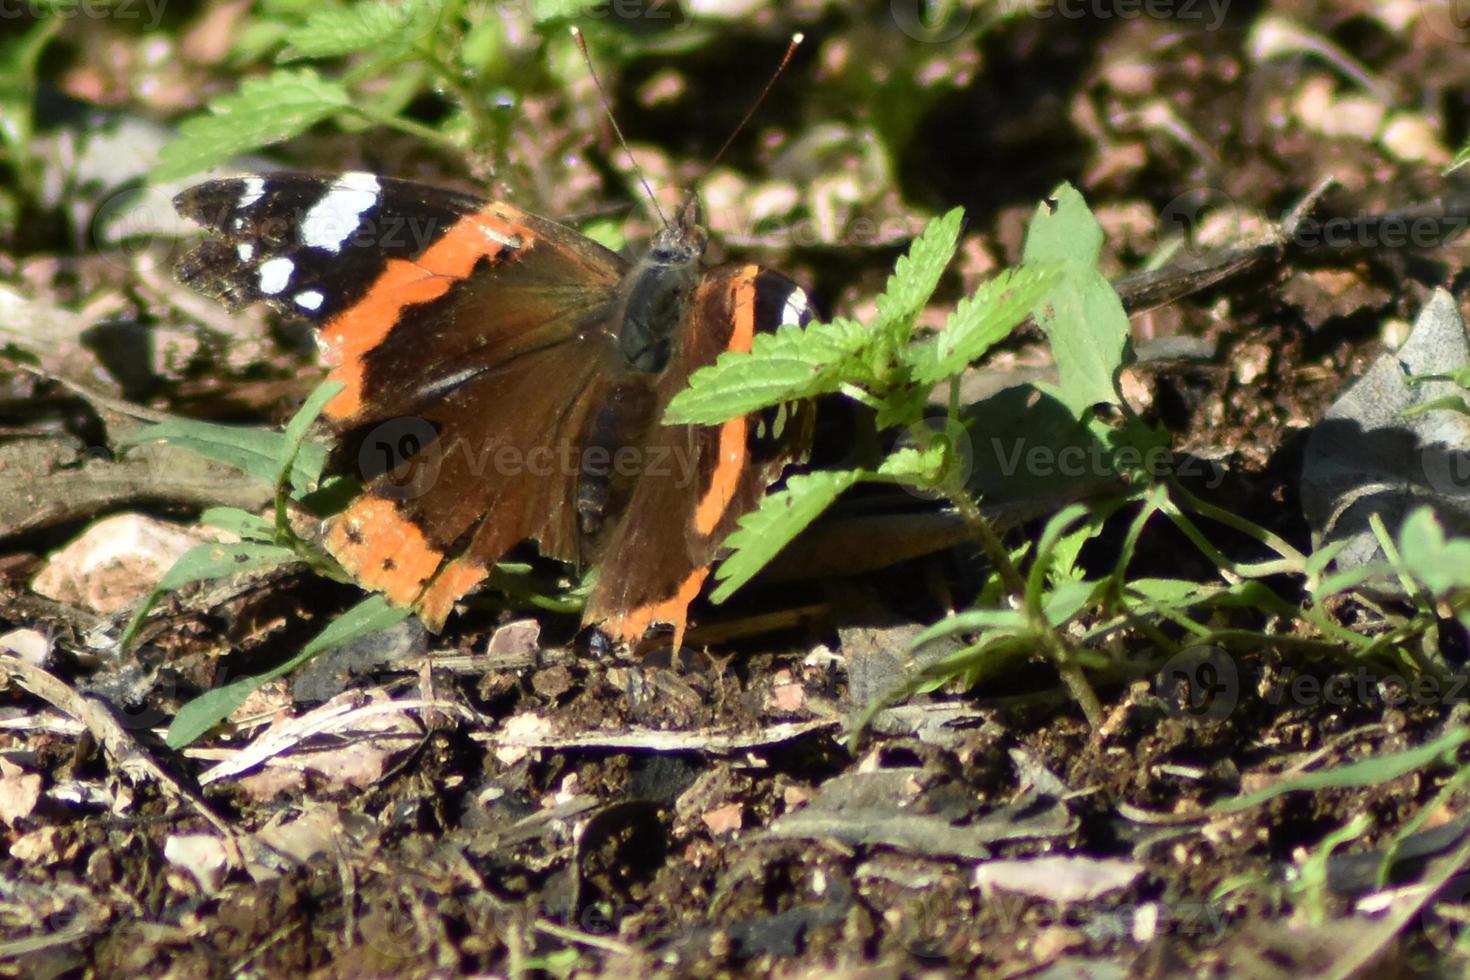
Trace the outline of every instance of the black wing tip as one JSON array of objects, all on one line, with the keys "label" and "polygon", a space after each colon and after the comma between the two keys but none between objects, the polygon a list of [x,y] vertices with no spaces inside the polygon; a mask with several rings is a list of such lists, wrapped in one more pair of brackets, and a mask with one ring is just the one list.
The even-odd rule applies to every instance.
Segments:
[{"label": "black wing tip", "polygon": [[227,306],[231,311],[238,312],[259,297],[251,291],[247,275],[243,275],[245,267],[228,244],[216,238],[207,238],[183,255],[175,264],[174,275],[180,283]]}]

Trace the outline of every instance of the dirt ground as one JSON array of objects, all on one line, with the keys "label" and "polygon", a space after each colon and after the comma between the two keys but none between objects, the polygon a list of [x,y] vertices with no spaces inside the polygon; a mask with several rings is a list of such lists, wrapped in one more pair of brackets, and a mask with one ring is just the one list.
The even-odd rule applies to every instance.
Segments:
[{"label": "dirt ground", "polygon": [[[130,512],[186,530],[212,504],[265,508],[263,492],[208,466],[149,484],[117,452],[117,426],[143,412],[251,424],[281,423],[321,376],[301,333],[256,311],[232,317],[170,281],[176,239],[111,244],[87,233],[102,199],[73,189],[12,224],[0,267],[0,619],[0,841],[0,973],[9,976],[888,976],[1459,975],[1464,970],[1470,857],[1459,696],[1404,697],[1397,680],[1294,638],[1292,617],[1261,607],[1231,613],[1261,641],[1236,653],[1224,710],[1182,707],[1141,633],[1120,642],[1094,676],[1106,720],[1091,728],[1048,666],[1026,661],[970,691],[955,685],[890,706],[859,730],[863,709],[899,682],[919,630],[974,597],[985,569],[964,546],[863,575],[770,586],[722,609],[698,605],[686,650],[621,656],[586,640],[573,617],[488,598],[467,603],[438,636],[410,621],[332,652],[255,692],[227,723],[178,751],[160,737],[179,706],[213,686],[278,664],[360,593],[295,571],[231,578],[166,598],[125,657],[114,646],[144,566],[111,583],[81,572],[59,599],[33,585],[56,553],[103,518]],[[1119,278],[1143,269],[1173,232],[1193,235],[1176,264],[1271,227],[1330,177],[1315,215],[1345,217],[1357,237],[1339,246],[1296,242],[1256,267],[1134,315],[1133,399],[1179,450],[1209,464],[1202,496],[1308,550],[1298,482],[1308,429],[1417,313],[1434,287],[1466,284],[1468,247],[1392,248],[1360,220],[1428,204],[1465,210],[1465,176],[1443,172],[1470,132],[1470,49],[1447,4],[1280,2],[1159,15],[1123,16],[1109,3],[1078,17],[1017,15],[954,46],[904,24],[904,4],[767,10],[698,53],[650,55],[617,67],[612,101],[656,183],[697,172],[763,81],[743,76],[780,57],[782,29],[804,28],[808,43],[706,194],[720,251],[781,268],[810,287],[822,309],[861,317],[924,217],[960,204],[968,215],[960,259],[925,322],[1019,254],[1026,220],[1062,180],[1079,187],[1108,234],[1104,272]],[[605,133],[594,94],[579,103],[527,99],[528,129],[495,179],[527,174],[537,208],[560,216],[604,214],[620,185],[567,156]],[[202,98],[158,63],[87,57],[140,44],[93,30],[40,72],[47,91],[166,121]],[[402,136],[315,133],[294,143],[294,158],[472,183]],[[972,374],[975,396],[1046,373],[1042,335],[1026,328]],[[1131,574],[1207,578],[1214,572],[1176,534],[1149,532]],[[1278,788],[1301,776],[1430,745],[1421,763],[1352,784]],[[791,192],[809,224],[760,223],[761,206]],[[1470,646],[1452,617],[1431,642],[1459,670]],[[816,462],[846,455],[842,425],[820,431]],[[1347,628],[1374,629],[1372,612],[1349,602],[1330,612]],[[1105,568],[1127,519],[1088,555]],[[1249,546],[1220,526],[1216,545],[1244,555]],[[34,349],[40,328],[74,340]],[[884,87],[882,65],[911,79]]]}]

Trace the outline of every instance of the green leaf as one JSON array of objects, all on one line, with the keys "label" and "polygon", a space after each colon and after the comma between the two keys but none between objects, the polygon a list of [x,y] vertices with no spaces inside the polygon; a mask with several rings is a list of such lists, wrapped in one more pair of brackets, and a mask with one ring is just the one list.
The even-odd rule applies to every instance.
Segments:
[{"label": "green leaf", "polygon": [[327,58],[363,52],[381,56],[406,51],[436,28],[442,8],[442,0],[370,0],[341,7],[330,7],[313,10],[306,24],[291,33],[289,45],[278,60],[287,61],[305,58]]},{"label": "green leaf", "polygon": [[1470,538],[1448,538],[1431,508],[1421,507],[1410,513],[1399,530],[1398,550],[1404,567],[1435,596],[1442,596],[1459,589],[1470,588]]},{"label": "green leaf", "polygon": [[297,458],[303,448],[309,430],[329,401],[345,387],[340,381],[326,381],[318,385],[287,425],[279,451],[273,482],[276,488],[275,501],[276,520],[275,524],[278,540],[288,540],[291,536],[287,503],[291,496],[288,492],[289,478]]},{"label": "green leaf", "polygon": [[274,543],[274,530],[272,524],[255,514],[233,507],[213,507],[201,512],[199,523],[234,534],[247,541],[257,541],[265,543]]},{"label": "green leaf", "polygon": [[873,327],[878,352],[886,358],[895,355],[908,342],[915,320],[933,294],[956,249],[965,215],[962,208],[954,208],[939,218],[932,220],[897,263],[882,293],[876,298],[877,318]]},{"label": "green leaf", "polygon": [[[286,434],[268,430],[230,426],[185,419],[177,419],[143,428],[120,439],[120,445],[125,447],[158,441],[163,441],[233,467],[264,482],[273,484],[278,476],[279,463],[286,446]],[[308,492],[317,485],[328,456],[327,447],[313,442],[303,442],[291,468],[290,482],[297,494]]]},{"label": "green leaf", "polygon": [[297,560],[295,552],[286,547],[256,542],[209,543],[196,546],[182,556],[161,579],[155,590],[164,593],[171,592],[191,583],[225,577],[230,575],[270,568]]},{"label": "green leaf", "polygon": [[962,300],[950,315],[943,331],[930,340],[910,348],[904,359],[911,365],[915,382],[926,384],[934,384],[953,376],[984,355],[992,345],[1008,336],[1062,278],[1062,268],[1057,265],[1038,265],[1007,270],[983,285],[972,295]]},{"label": "green leaf", "polygon": [[1055,547],[1077,525],[1087,519],[1090,508],[1081,504],[1072,504],[1052,516],[1044,527],[1036,548],[1036,556],[1027,575],[1025,598],[1028,606],[1035,610],[1040,610],[1045,600],[1045,589],[1048,573],[1056,556]]},{"label": "green leaf", "polygon": [[1328,769],[1309,772],[1303,775],[1278,781],[1257,791],[1219,801],[1208,809],[1211,814],[1227,814],[1249,809],[1289,792],[1337,788],[1351,788],[1377,786],[1432,764],[1470,739],[1470,728],[1455,727],[1431,742],[1405,750],[1369,758]]},{"label": "green leaf", "polygon": [[1079,580],[1063,581],[1044,596],[1041,606],[1042,613],[1047,622],[1054,627],[1061,627],[1091,605],[1094,596],[1107,585],[1104,580]]},{"label": "green leaf", "polygon": [[210,690],[182,706],[171,722],[165,736],[165,742],[170,748],[179,749],[190,744],[231,714],[263,682],[254,677],[246,677]]},{"label": "green leaf", "polygon": [[1023,632],[1029,627],[1024,610],[1007,608],[969,610],[946,617],[925,630],[914,641],[916,646],[957,634],[985,633],[990,634],[997,632],[1011,634]]},{"label": "green leaf", "polygon": [[125,628],[119,642],[119,650],[127,650],[145,618],[163,596],[191,583],[221,578],[231,575],[274,567],[298,560],[297,554],[291,549],[271,544],[246,541],[233,544],[201,544],[191,549],[180,557],[139,606]]},{"label": "green leaf", "polygon": [[1470,143],[1466,143],[1457,153],[1444,172],[1446,174],[1450,173],[1463,167],[1470,162]]},{"label": "green leaf", "polygon": [[[288,423],[278,450],[277,467],[273,482],[283,485],[294,470],[297,458],[311,448],[306,439],[310,429],[326,406],[346,385],[337,381],[327,381],[318,385]],[[313,487],[321,474],[313,459],[312,464],[318,477],[312,481]]]},{"label": "green leaf", "polygon": [[782,491],[765,496],[759,508],[741,517],[738,527],[723,543],[734,551],[719,566],[715,576],[720,583],[711,596],[712,602],[722,602],[748,581],[848,488],[864,477],[862,471],[818,471],[791,477]]},{"label": "green leaf", "polygon": [[701,368],[690,377],[689,386],[672,399],[664,415],[665,424],[716,424],[763,408],[837,391],[855,368],[854,357],[871,342],[871,332],[854,321],[838,319],[830,323],[814,323],[805,328],[787,324],[771,334],[756,335],[751,353],[729,352],[721,355],[714,364]]},{"label": "green leaf", "polygon": [[322,120],[352,106],[351,94],[339,83],[323,79],[309,68],[294,71],[278,70],[267,78],[246,80],[238,92],[213,101],[206,112],[183,121],[177,138],[162,149],[160,162],[150,174],[154,183],[176,180],[223,163],[235,155],[296,136]]},{"label": "green leaf", "polygon": [[940,439],[943,433],[936,433],[935,439],[926,447],[904,446],[895,450],[882,460],[877,471],[879,475],[891,478],[903,484],[931,491],[943,475],[945,465],[949,458],[946,446]]},{"label": "green leaf", "polygon": [[[0,144],[12,147],[23,178],[30,178],[31,142],[34,132],[34,108],[37,68],[43,51],[67,23],[67,17],[42,17],[26,32],[13,34],[0,44],[0,122]],[[9,29],[15,30],[13,22]]]},{"label": "green leaf", "polygon": [[1451,411],[1464,415],[1470,415],[1470,404],[1464,396],[1458,395],[1446,395],[1418,404],[1409,406],[1401,410],[1399,415],[1404,418],[1409,418],[1437,411]]},{"label": "green leaf", "polygon": [[314,656],[393,626],[408,616],[410,610],[389,606],[380,594],[369,597],[331,622],[293,657],[268,671],[239,679],[207,692],[182,707],[169,726],[165,742],[172,748],[183,748],[226,718],[257,688],[296,669]]},{"label": "green leaf", "polygon": [[335,619],[302,648],[301,653],[289,663],[275,669],[277,677],[290,671],[310,657],[355,641],[361,638],[389,628],[406,619],[412,610],[390,605],[383,596],[375,594],[367,598]]},{"label": "green leaf", "polygon": [[1025,265],[1055,264],[1063,267],[1062,279],[1032,313],[1048,337],[1059,377],[1059,398],[1078,418],[1094,404],[1118,402],[1113,378],[1124,363],[1130,331],[1128,318],[1114,289],[1096,267],[1104,235],[1079,193],[1067,183],[1055,190],[1052,201],[1041,204],[1029,229],[1023,255]]}]

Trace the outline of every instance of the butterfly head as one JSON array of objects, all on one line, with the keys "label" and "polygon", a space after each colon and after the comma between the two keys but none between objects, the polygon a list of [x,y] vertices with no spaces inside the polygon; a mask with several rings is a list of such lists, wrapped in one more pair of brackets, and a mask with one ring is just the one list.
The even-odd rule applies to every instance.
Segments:
[{"label": "butterfly head", "polygon": [[703,211],[698,196],[692,191],[685,194],[672,220],[654,235],[649,251],[648,260],[661,265],[697,265],[707,246],[708,236],[703,224]]}]

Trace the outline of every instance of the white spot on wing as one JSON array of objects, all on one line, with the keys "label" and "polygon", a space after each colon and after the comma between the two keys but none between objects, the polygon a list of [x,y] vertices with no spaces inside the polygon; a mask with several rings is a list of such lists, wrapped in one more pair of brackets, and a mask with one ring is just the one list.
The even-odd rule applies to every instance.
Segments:
[{"label": "white spot on wing", "polygon": [[246,177],[243,181],[244,187],[240,197],[236,203],[236,208],[242,210],[250,207],[260,200],[264,193],[265,187],[265,180],[260,177]]},{"label": "white spot on wing", "polygon": [[282,256],[268,260],[261,264],[258,270],[258,288],[261,293],[268,296],[277,295],[287,286],[294,271],[294,263],[289,259]]},{"label": "white spot on wing", "polygon": [[323,293],[317,290],[305,290],[295,295],[294,300],[296,305],[306,310],[315,311],[321,307],[325,297]]},{"label": "white spot on wing", "polygon": [[254,245],[249,242],[241,242],[236,246],[237,255],[242,262],[250,262],[254,256]]},{"label": "white spot on wing", "polygon": [[333,183],[328,191],[307,213],[301,225],[301,240],[304,245],[336,252],[358,227],[361,214],[370,208],[379,199],[380,185],[375,175],[363,172],[350,172],[343,175]]},{"label": "white spot on wing", "polygon": [[811,317],[811,309],[809,300],[805,291],[796,287],[787,297],[782,309],[780,321],[781,324],[797,324],[804,325]]}]

